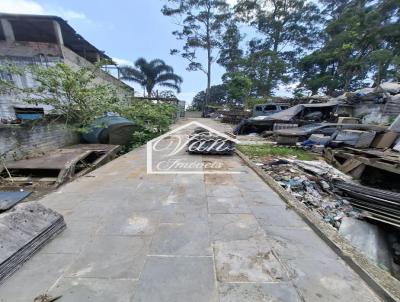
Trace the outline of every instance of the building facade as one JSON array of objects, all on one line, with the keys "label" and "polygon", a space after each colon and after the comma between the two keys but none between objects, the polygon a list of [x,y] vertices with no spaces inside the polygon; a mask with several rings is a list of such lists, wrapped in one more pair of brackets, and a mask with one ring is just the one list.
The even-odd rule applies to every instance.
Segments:
[{"label": "building facade", "polygon": [[[44,66],[50,66],[58,62],[63,62],[72,66],[84,66],[89,64],[93,64],[102,60],[112,61],[105,53],[99,50],[81,36],[62,18],[54,16],[30,15],[4,14],[0,13],[0,64],[11,63],[21,67],[31,64],[36,64]],[[34,106],[25,104],[16,94],[0,94],[0,120],[4,123],[15,120],[20,112],[47,112],[52,109],[49,106],[41,105]],[[20,75],[14,74],[8,74],[0,71],[0,77],[4,80],[10,81],[18,87],[23,88],[33,87],[35,83],[32,77],[28,72]],[[121,89],[121,93],[134,93],[133,89],[107,72],[99,70],[96,81],[106,83],[110,83]]]}]

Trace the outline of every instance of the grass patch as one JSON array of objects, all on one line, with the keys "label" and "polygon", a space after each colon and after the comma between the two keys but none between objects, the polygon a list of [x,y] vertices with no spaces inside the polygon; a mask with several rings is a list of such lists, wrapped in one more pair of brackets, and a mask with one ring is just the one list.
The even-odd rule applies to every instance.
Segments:
[{"label": "grass patch", "polygon": [[291,148],[281,146],[269,145],[237,145],[237,149],[246,155],[251,158],[265,157],[269,156],[290,157],[296,156],[295,157],[300,160],[314,160],[315,158],[313,155],[306,151],[301,149]]}]

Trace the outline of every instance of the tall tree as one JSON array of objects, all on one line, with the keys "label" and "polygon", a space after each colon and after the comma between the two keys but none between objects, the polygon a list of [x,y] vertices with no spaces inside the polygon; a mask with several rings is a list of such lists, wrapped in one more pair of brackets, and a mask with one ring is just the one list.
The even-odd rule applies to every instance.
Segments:
[{"label": "tall tree", "polygon": [[265,78],[265,86],[262,92],[266,95],[271,95],[273,89],[278,85],[280,81],[285,81],[287,77],[293,70],[295,63],[304,52],[317,45],[318,40],[320,16],[318,7],[310,1],[298,0],[239,0],[235,8],[236,12],[242,20],[248,22],[257,29],[262,36],[262,40],[253,51],[252,55],[257,52],[263,56],[264,62],[266,69],[264,74]]},{"label": "tall tree", "polygon": [[175,74],[173,68],[165,63],[163,60],[157,59],[147,62],[147,60],[143,58],[140,58],[135,62],[134,67],[130,66],[125,66],[119,67],[123,80],[132,81],[140,84],[147,92],[147,96],[151,97],[154,87],[157,85],[175,90],[180,93],[180,86],[183,81],[181,77]]},{"label": "tall tree", "polygon": [[[373,86],[377,86],[384,80],[389,80],[396,77],[396,59],[399,54],[400,35],[399,4],[398,0],[382,0],[378,1],[358,0],[352,0],[335,10],[334,17],[329,19],[324,30],[324,42],[321,48],[302,59],[299,66],[302,73],[301,85],[315,92],[322,88],[329,96],[336,90],[342,90],[347,91],[367,85],[369,81],[373,82]],[[372,75],[372,79],[367,79]]]},{"label": "tall tree", "polygon": [[[205,109],[209,100],[210,95],[212,63],[216,61],[212,51],[220,47],[220,36],[224,26],[230,16],[229,7],[225,0],[166,0],[170,6],[166,5],[162,8],[162,13],[166,16],[176,17],[177,22],[180,29],[173,32],[177,39],[184,41],[184,45],[181,51],[175,49],[171,50],[172,54],[180,53],[182,57],[189,61],[188,70],[193,71],[200,70],[206,74],[207,78],[207,85],[205,101],[203,107],[203,113],[205,113]],[[206,51],[206,65],[202,64],[199,59],[196,52],[198,49]]]},{"label": "tall tree", "polygon": [[226,82],[227,92],[229,99],[237,105],[243,105],[248,97],[249,97],[252,84],[250,78],[242,74],[236,73],[231,73],[229,78]]},{"label": "tall tree", "polygon": [[231,20],[227,26],[222,36],[222,43],[219,55],[217,62],[218,63],[225,68],[226,72],[223,76],[223,79],[225,79],[231,74],[238,72],[240,67],[243,56],[243,51],[240,47],[240,43],[244,36],[240,33],[239,29],[235,20]]},{"label": "tall tree", "polygon": [[[210,87],[209,92],[209,105],[221,106],[227,104],[228,104],[227,92],[226,85],[222,84],[218,85],[214,85]],[[205,101],[206,95],[206,91],[204,90],[196,94],[192,102],[192,106],[198,110],[202,110],[203,109],[203,105]]]}]

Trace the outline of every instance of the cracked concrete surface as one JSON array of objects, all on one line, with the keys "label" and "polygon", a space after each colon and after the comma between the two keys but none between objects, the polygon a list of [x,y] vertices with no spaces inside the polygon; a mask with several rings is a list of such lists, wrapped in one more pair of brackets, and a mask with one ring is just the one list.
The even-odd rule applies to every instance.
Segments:
[{"label": "cracked concrete surface", "polygon": [[[293,210],[287,209],[284,202],[249,168],[237,156],[219,157],[226,169],[243,172],[241,174],[201,175],[147,175],[146,170],[146,153],[144,148],[139,148],[44,197],[40,202],[64,215],[68,228],[59,236],[37,254],[0,287],[0,302],[22,302],[31,301],[40,294],[62,295],[60,302],[80,301],[155,302],[206,302],[210,301],[231,302],[282,301],[379,301],[375,295],[367,286],[300,218]],[[225,126],[216,122],[198,119],[219,131]]]}]

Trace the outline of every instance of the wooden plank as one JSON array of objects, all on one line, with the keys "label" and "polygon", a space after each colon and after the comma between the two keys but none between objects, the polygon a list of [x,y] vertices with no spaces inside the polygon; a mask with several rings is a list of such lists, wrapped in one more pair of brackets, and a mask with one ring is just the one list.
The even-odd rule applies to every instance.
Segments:
[{"label": "wooden plank", "polygon": [[345,173],[348,173],[353,170],[360,166],[362,163],[356,159],[352,158],[350,159],[349,159],[341,166],[340,170]]}]

